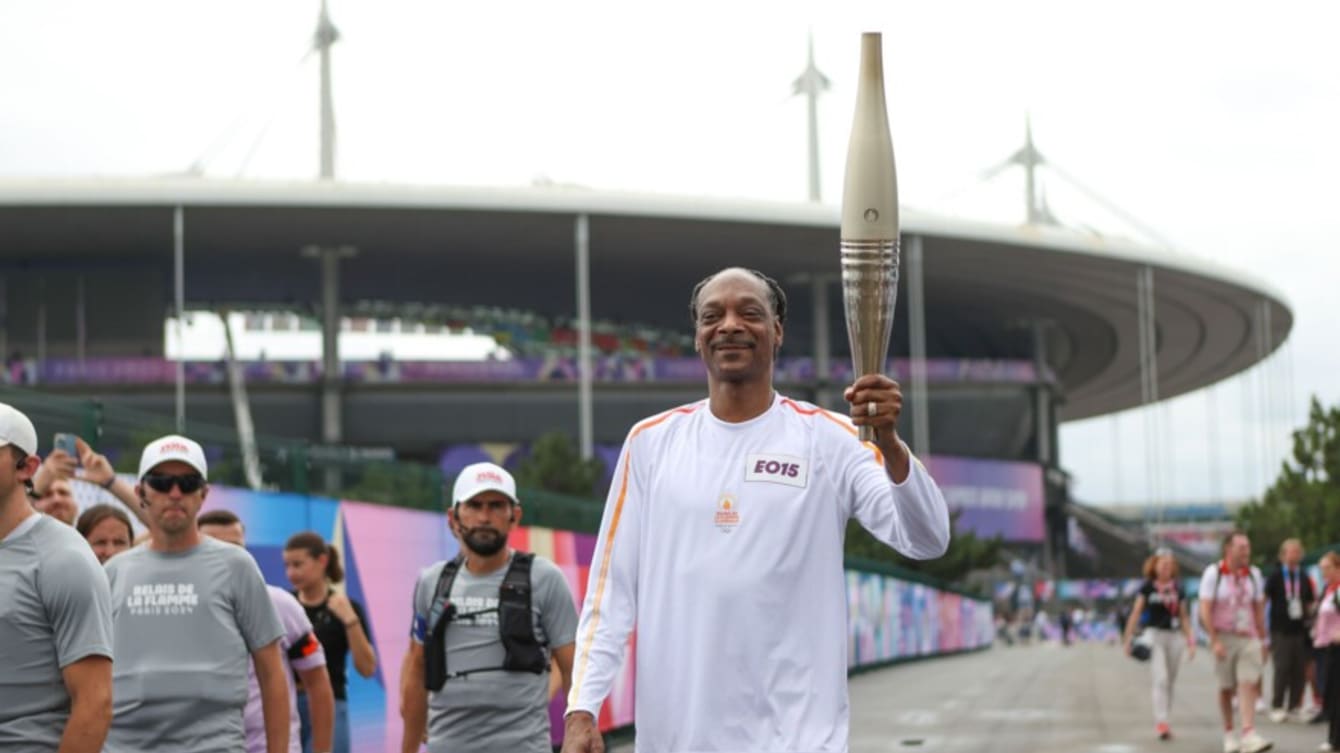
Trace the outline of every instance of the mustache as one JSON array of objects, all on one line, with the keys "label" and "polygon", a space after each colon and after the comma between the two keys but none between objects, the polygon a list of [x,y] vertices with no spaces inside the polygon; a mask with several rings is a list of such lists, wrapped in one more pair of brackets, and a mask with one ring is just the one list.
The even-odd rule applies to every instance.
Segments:
[{"label": "mustache", "polygon": [[745,336],[735,335],[725,335],[709,341],[709,348],[714,349],[725,346],[736,347],[746,347],[753,348],[756,344],[753,339]]}]

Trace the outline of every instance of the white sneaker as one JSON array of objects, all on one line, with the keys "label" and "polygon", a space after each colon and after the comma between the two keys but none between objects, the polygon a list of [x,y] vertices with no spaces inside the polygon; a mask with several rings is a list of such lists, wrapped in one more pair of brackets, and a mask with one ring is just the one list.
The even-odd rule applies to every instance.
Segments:
[{"label": "white sneaker", "polygon": [[1263,738],[1254,731],[1252,733],[1243,737],[1239,749],[1240,753],[1262,753],[1273,748],[1273,743]]},{"label": "white sneaker", "polygon": [[1240,753],[1240,745],[1236,735],[1230,731],[1224,734],[1223,753]]},{"label": "white sneaker", "polygon": [[1296,723],[1300,723],[1304,724],[1310,721],[1310,720],[1313,715],[1307,709],[1299,708],[1289,712],[1288,721]]},{"label": "white sneaker", "polygon": [[1269,718],[1271,722],[1277,724],[1285,722],[1288,716],[1287,712],[1283,709],[1272,709],[1269,713]]}]

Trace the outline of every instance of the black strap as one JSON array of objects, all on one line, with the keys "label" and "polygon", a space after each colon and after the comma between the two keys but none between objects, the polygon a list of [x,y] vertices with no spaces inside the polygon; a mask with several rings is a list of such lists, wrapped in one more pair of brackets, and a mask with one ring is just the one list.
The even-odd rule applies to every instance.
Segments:
[{"label": "black strap", "polygon": [[309,631],[303,635],[303,637],[288,648],[286,653],[288,658],[291,662],[300,660],[313,654],[321,648],[319,641],[313,632]]},{"label": "black strap", "polygon": [[500,589],[499,602],[499,621],[500,635],[505,651],[503,670],[527,672],[538,674],[548,671],[549,665],[543,646],[536,635],[532,607],[532,589],[531,568],[534,558],[534,554],[517,552],[513,557]]},{"label": "black strap", "polygon": [[449,599],[450,592],[457,574],[464,561],[463,554],[445,563],[436,585],[433,599],[430,603],[429,624],[430,628],[425,651],[425,687],[435,692],[440,691],[448,677],[445,641],[445,634],[448,624],[455,618],[455,608]]},{"label": "black strap", "polygon": [[[533,553],[515,552],[500,587],[498,607],[460,614],[450,600],[451,589],[464,561],[461,555],[445,564],[436,587],[429,617],[431,629],[426,650],[425,685],[430,691],[440,691],[447,679],[463,677],[473,673],[491,671],[510,671],[542,673],[550,669],[543,645],[535,634],[532,607],[531,567],[534,559]],[[445,639],[447,627],[453,620],[494,612],[498,612],[500,637],[505,651],[504,664],[500,667],[474,669],[452,673],[448,673]]]}]

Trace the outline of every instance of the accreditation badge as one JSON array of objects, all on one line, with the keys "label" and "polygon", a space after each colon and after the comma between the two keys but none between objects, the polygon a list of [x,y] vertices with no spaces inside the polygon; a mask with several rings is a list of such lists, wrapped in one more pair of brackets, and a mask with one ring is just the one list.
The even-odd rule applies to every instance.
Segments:
[{"label": "accreditation badge", "polygon": [[1288,617],[1293,620],[1301,620],[1304,615],[1303,605],[1299,598],[1295,597],[1288,600]]},{"label": "accreditation badge", "polygon": [[1252,631],[1252,624],[1250,611],[1244,608],[1240,608],[1235,611],[1235,631],[1241,634],[1250,634]]}]

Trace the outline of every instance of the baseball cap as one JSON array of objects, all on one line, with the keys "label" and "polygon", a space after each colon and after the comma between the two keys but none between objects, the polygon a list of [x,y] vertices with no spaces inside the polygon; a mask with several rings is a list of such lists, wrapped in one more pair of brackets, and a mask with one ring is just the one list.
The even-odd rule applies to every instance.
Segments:
[{"label": "baseball cap", "polygon": [[515,480],[508,471],[493,463],[482,462],[469,465],[458,474],[453,487],[452,498],[453,505],[462,503],[485,491],[498,491],[518,505]]},{"label": "baseball cap", "polygon": [[30,420],[24,413],[5,403],[0,403],[0,446],[12,445],[18,448],[28,455],[35,455],[38,449],[37,434],[34,426]]},{"label": "baseball cap", "polygon": [[146,446],[141,457],[138,476],[141,480],[158,465],[170,461],[181,461],[195,469],[207,480],[207,463],[201,446],[194,441],[179,435],[168,435],[153,441]]}]

